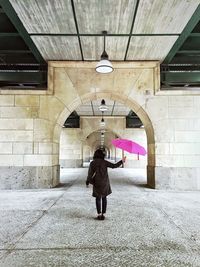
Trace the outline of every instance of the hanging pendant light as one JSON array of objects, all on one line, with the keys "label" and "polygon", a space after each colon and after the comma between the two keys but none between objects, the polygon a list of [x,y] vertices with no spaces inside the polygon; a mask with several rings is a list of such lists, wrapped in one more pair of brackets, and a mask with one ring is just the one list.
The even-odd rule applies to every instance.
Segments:
[{"label": "hanging pendant light", "polygon": [[104,36],[104,48],[103,52],[101,56],[101,60],[97,63],[96,67],[96,71],[99,73],[104,73],[102,74],[110,73],[114,70],[112,64],[109,60],[109,58],[107,52],[105,50],[105,37],[107,33],[107,31],[102,31],[102,33]]},{"label": "hanging pendant light", "polygon": [[101,127],[104,127],[105,125],[104,117],[103,119],[102,117],[100,124]]},{"label": "hanging pendant light", "polygon": [[99,110],[103,112],[108,110],[108,107],[107,107],[104,99],[101,100],[101,105],[99,106]]},{"label": "hanging pendant light", "polygon": [[104,113],[102,110],[102,118],[100,124],[101,127],[105,127],[105,122],[103,117],[103,113]]}]

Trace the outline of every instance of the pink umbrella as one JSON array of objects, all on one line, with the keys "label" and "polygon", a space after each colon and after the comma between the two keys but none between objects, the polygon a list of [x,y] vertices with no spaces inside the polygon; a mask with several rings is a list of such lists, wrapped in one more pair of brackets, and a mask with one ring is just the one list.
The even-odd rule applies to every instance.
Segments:
[{"label": "pink umbrella", "polygon": [[147,152],[146,152],[145,148],[135,142],[131,141],[133,140],[123,139],[114,139],[113,141],[112,139],[112,144],[116,147],[121,149],[130,153],[135,153],[133,154],[141,155],[145,156]]}]

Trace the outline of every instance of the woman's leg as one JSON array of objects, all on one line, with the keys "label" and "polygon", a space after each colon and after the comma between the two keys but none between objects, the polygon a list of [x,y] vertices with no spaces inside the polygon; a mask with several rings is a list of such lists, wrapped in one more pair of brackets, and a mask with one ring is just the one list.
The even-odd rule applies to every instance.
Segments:
[{"label": "woman's leg", "polygon": [[101,197],[96,197],[96,205],[97,213],[100,214],[101,214]]},{"label": "woman's leg", "polygon": [[106,213],[107,204],[107,200],[106,196],[104,197],[102,197],[102,214]]}]

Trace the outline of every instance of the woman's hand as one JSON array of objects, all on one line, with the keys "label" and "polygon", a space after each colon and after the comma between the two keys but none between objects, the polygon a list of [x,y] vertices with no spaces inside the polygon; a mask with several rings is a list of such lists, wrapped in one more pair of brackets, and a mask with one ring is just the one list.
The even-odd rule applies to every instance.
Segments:
[{"label": "woman's hand", "polygon": [[122,159],[122,160],[124,164],[126,160],[126,156],[125,155]]}]

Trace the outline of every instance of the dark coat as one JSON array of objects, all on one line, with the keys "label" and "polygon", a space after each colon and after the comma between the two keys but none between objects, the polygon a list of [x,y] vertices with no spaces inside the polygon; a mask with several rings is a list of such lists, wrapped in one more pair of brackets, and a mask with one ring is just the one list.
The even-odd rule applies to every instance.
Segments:
[{"label": "dark coat", "polygon": [[[122,160],[114,164],[110,162],[103,159],[97,158],[91,162],[89,167],[87,179],[86,183],[91,183],[91,180],[93,180],[93,197],[104,197],[112,193],[109,179],[108,174],[107,168],[116,168],[123,164]],[[91,177],[95,176],[94,177],[94,178]]]}]

